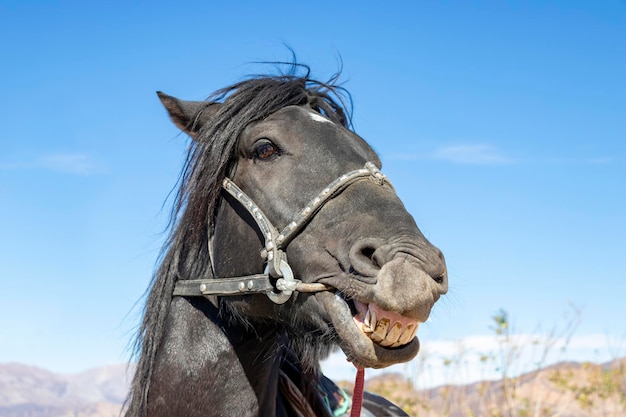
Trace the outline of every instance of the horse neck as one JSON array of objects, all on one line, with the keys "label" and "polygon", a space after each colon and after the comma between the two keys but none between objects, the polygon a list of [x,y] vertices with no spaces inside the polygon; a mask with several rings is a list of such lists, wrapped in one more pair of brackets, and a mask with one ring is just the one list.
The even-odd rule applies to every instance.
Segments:
[{"label": "horse neck", "polygon": [[280,367],[283,360],[288,342],[285,332],[273,323],[255,324],[254,327],[240,323],[231,324],[224,330],[230,341],[249,382],[258,399],[260,415],[277,415],[276,406],[278,395],[278,386]]},{"label": "horse neck", "polygon": [[186,299],[177,296],[172,301],[166,324],[167,328],[149,378],[148,391],[134,392],[133,396],[138,402],[146,395],[147,404],[146,415],[152,417],[168,417],[182,415],[190,417],[202,417],[232,415],[244,417],[255,417],[269,415],[282,415],[276,409],[278,390],[278,375],[284,341],[284,335],[275,328],[264,326],[249,327],[233,319],[225,318],[211,302],[203,298]]}]

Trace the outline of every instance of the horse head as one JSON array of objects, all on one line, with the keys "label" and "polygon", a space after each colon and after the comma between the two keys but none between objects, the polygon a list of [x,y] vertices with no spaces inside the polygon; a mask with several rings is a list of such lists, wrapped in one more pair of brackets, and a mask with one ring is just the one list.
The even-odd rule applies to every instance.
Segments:
[{"label": "horse head", "polygon": [[[189,245],[187,252],[205,252],[202,269],[186,261],[181,279],[191,278],[194,273],[211,279],[248,276],[269,271],[270,281],[274,287],[283,274],[282,264],[274,264],[274,256],[279,256],[298,282],[315,285],[322,290],[309,293],[296,290],[278,303],[262,293],[212,298],[231,314],[250,326],[257,322],[275,322],[285,329],[291,344],[303,361],[314,352],[323,354],[329,346],[339,344],[349,360],[362,367],[379,368],[410,360],[419,352],[419,341],[415,335],[419,324],[426,321],[434,304],[447,290],[447,275],[443,254],[425,238],[397,195],[391,183],[382,173],[379,157],[366,142],[351,130],[345,112],[328,94],[329,85],[308,90],[303,80],[286,78],[256,79],[254,84],[242,83],[222,93],[223,100],[204,102],[185,101],[160,93],[160,98],[174,123],[193,138],[186,171],[183,177],[183,222],[188,219],[188,232],[180,239],[199,242],[196,246]],[[252,209],[223,188],[225,180],[255,204]],[[264,232],[255,216],[258,210],[279,234]],[[248,102],[257,101],[253,109],[242,100],[245,89]],[[347,175],[357,176],[352,180],[341,182]],[[281,292],[275,288],[270,294]]]}]

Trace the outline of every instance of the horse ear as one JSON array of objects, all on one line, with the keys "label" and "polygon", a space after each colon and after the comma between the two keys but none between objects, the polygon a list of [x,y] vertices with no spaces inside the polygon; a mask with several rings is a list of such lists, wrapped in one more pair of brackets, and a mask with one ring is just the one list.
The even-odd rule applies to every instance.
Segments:
[{"label": "horse ear", "polygon": [[216,103],[197,101],[189,101],[181,100],[157,90],[158,97],[168,112],[171,119],[175,125],[195,139],[197,139],[199,130],[213,117],[221,105],[220,103]]}]

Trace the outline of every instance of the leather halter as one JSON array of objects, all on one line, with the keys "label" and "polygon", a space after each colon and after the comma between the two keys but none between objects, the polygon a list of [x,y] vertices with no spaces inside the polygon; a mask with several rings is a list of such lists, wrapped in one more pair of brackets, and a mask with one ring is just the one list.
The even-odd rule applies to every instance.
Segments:
[{"label": "leather halter", "polygon": [[303,292],[316,292],[328,290],[332,287],[319,283],[305,283],[294,277],[293,272],[287,261],[285,250],[288,244],[306,225],[323,206],[328,201],[342,192],[350,185],[359,180],[368,178],[380,185],[391,184],[385,175],[371,162],[366,162],[365,167],[345,174],[333,181],[306,205],[293,219],[287,226],[280,231],[272,224],[268,218],[253,200],[247,195],[229,178],[224,179],[222,188],[237,200],[253,217],[264,237],[265,243],[261,256],[268,261],[265,272],[261,274],[229,278],[217,278],[176,281],[173,296],[203,296],[218,295],[222,296],[264,293],[276,304],[283,304],[290,298],[294,291]]}]

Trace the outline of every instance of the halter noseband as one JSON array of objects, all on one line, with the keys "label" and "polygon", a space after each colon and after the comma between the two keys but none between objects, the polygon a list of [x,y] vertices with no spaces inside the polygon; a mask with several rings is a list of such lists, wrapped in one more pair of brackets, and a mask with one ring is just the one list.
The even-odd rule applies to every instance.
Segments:
[{"label": "halter noseband", "polygon": [[[283,304],[289,299],[294,291],[303,292],[314,292],[325,291],[329,289],[327,285],[319,283],[304,283],[300,280],[295,278],[292,270],[288,263],[285,250],[288,244],[306,225],[327,201],[341,193],[351,184],[361,179],[370,178],[380,185],[391,184],[385,175],[371,162],[366,162],[365,167],[345,174],[333,181],[305,206],[282,231],[278,231],[254,201],[247,195],[229,178],[224,179],[222,188],[232,196],[250,213],[257,224],[265,239],[264,248],[260,255],[268,261],[264,274],[260,274],[238,277],[189,280],[180,280],[176,282],[173,295],[180,296],[239,295],[257,293],[265,293],[275,304]],[[270,278],[276,279],[275,288]]]}]

